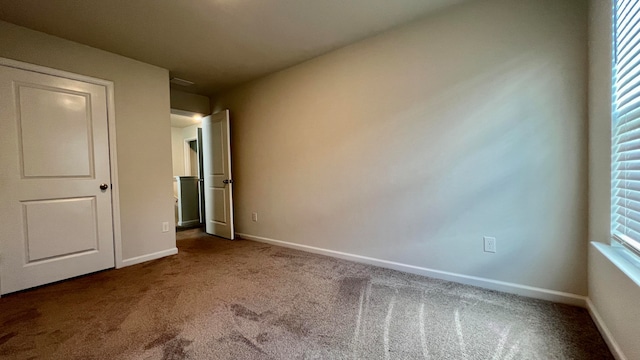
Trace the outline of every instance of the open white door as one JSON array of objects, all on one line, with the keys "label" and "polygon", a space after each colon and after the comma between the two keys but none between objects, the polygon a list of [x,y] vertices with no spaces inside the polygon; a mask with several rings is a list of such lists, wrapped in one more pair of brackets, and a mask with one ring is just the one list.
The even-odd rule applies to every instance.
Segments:
[{"label": "open white door", "polygon": [[230,137],[229,110],[225,110],[203,118],[202,127],[203,162],[205,203],[205,228],[207,233],[229,239],[234,239],[233,211],[232,188]]},{"label": "open white door", "polygon": [[0,293],[8,293],[108,268],[114,267],[114,254],[107,107],[107,88],[102,85],[0,65],[0,200]]}]

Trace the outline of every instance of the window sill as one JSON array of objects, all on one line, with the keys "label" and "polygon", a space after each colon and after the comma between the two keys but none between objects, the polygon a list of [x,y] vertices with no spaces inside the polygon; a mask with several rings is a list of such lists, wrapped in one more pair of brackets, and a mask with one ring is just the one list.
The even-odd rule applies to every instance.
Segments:
[{"label": "window sill", "polygon": [[614,246],[607,244],[596,242],[590,242],[597,249],[627,276],[639,286],[640,286],[640,259],[637,259],[636,255],[621,247]]}]

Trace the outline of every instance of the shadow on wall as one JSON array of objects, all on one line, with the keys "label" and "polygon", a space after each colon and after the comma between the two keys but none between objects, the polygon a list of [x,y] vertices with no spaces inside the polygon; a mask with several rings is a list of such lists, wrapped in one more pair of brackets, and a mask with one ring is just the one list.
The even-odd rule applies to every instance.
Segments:
[{"label": "shadow on wall", "polygon": [[[319,139],[307,145],[319,144],[323,149],[308,149],[309,156],[296,144],[298,155],[281,173],[282,177],[310,185],[292,197],[308,197],[312,191],[315,200],[324,202],[320,208],[316,202],[298,210],[306,215],[301,221],[310,219],[354,238],[365,239],[383,236],[389,239],[399,236],[426,239],[402,250],[411,254],[438,253],[446,249],[432,248],[433,242],[427,239],[450,238],[455,244],[473,230],[480,237],[487,228],[499,228],[499,239],[527,236],[527,241],[536,241],[537,236],[558,238],[565,235],[559,229],[569,232],[581,231],[572,224],[560,224],[564,216],[576,209],[565,202],[550,208],[549,204],[565,196],[580,200],[586,190],[580,179],[558,179],[557,174],[583,172],[584,155],[580,154],[580,133],[572,134],[562,118],[554,118],[551,101],[555,95],[547,93],[551,88],[561,93],[567,90],[556,75],[550,59],[536,58],[535,54],[524,54],[518,58],[505,63],[498,69],[443,90],[426,102],[420,99],[403,110],[374,123]],[[339,198],[324,195],[331,193],[334,186],[342,186],[353,189],[360,187],[362,178],[348,175],[353,164],[367,168],[366,182],[377,191],[358,191],[345,193]],[[367,226],[367,219],[385,218],[389,212],[402,219],[400,231],[395,227],[385,229]],[[526,262],[522,248],[505,244],[497,255],[507,262]],[[324,171],[341,175],[337,183],[313,181],[322,178]],[[332,224],[333,214],[327,208],[340,209],[346,222]],[[365,250],[373,251],[371,242],[362,242],[350,250],[358,254]],[[481,267],[505,266],[504,261],[496,265],[495,259],[488,259]],[[566,168],[566,156],[574,157],[574,169]],[[378,244],[378,253],[389,252],[388,244]],[[538,224],[546,224],[557,232],[550,234]],[[471,273],[483,272],[478,268],[466,268]],[[453,251],[468,251],[461,246]],[[380,145],[373,148],[366,145],[372,143]],[[324,153],[322,157],[315,156],[320,150]],[[477,249],[483,245],[477,240]]]},{"label": "shadow on wall", "polygon": [[[231,108],[233,120],[234,172],[238,179],[236,200],[239,232],[446,271],[582,294],[586,294],[586,99],[585,95],[586,13],[580,2],[494,0],[471,2],[421,22],[351,46],[239,88],[221,97],[217,106]],[[482,252],[482,235],[498,237],[498,253],[490,255]],[[259,223],[250,222],[250,212],[261,211]]]}]

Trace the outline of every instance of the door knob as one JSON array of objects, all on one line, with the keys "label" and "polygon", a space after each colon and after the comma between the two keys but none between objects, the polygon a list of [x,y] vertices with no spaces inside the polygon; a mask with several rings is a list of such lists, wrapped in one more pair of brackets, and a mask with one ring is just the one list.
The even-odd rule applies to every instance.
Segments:
[{"label": "door knob", "polygon": [[229,184],[233,183],[233,180],[229,179],[226,179],[224,180],[223,181],[224,184]]},{"label": "door knob", "polygon": [[103,183],[103,184],[100,185],[100,189],[103,190],[107,190],[109,186],[108,185]]}]

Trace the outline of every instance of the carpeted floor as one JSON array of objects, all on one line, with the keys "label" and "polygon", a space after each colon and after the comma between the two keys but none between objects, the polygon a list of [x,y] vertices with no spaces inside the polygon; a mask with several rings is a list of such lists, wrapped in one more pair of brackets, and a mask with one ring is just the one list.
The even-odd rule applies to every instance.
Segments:
[{"label": "carpeted floor", "polygon": [[514,296],[244,240],[232,242],[204,235],[196,229],[178,233],[178,255],[118,270],[110,270],[0,298],[0,359],[388,359],[613,359],[585,309]]}]

